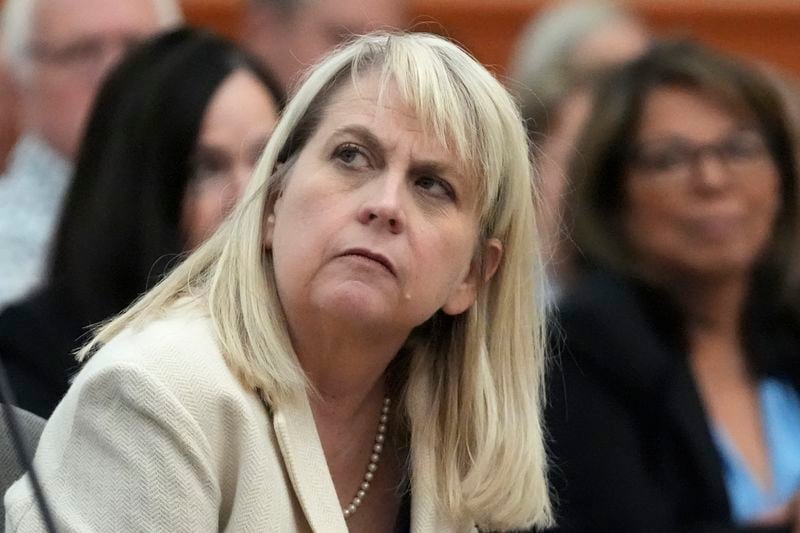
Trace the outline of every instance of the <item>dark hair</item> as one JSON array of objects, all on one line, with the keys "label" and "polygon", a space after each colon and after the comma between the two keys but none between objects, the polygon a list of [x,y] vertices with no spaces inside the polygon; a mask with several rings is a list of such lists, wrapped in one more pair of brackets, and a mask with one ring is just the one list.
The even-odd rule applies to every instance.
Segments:
[{"label": "dark hair", "polygon": [[99,91],[81,148],[52,249],[49,284],[63,287],[72,297],[75,309],[84,323],[93,323],[118,313],[165,274],[167,269],[186,248],[186,240],[180,229],[181,207],[191,174],[192,158],[206,109],[219,86],[235,71],[245,69],[261,81],[279,108],[285,98],[278,83],[257,61],[230,42],[203,30],[183,28],[160,35],[138,47],[110,74]]},{"label": "dark hair", "polygon": [[777,217],[772,241],[764,255],[758,270],[771,272],[773,284],[786,294],[795,293],[797,286],[795,263],[798,259],[798,190],[795,145],[781,96],[765,75],[743,63],[688,40],[668,40],[656,44],[644,55],[614,71],[598,83],[595,94],[595,105],[579,139],[575,157],[571,162],[569,172],[573,190],[568,204],[570,231],[583,261],[647,280],[646,273],[640,271],[621,224],[626,202],[624,195],[624,180],[628,169],[630,149],[635,143],[645,102],[655,88],[673,86],[687,88],[712,98],[732,113],[752,120],[762,136],[779,174],[783,199],[781,210]]}]

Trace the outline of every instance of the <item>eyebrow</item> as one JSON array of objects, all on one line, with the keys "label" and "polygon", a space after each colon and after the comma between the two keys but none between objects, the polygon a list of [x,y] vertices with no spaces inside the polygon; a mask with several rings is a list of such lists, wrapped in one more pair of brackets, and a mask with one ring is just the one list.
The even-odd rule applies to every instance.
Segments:
[{"label": "eyebrow", "polygon": [[[694,142],[681,134],[669,133],[660,133],[638,143],[639,145],[658,144],[665,144],[676,141],[682,141]],[[733,137],[743,134],[754,134],[764,137],[757,126],[749,124],[742,124],[742,125],[732,128],[722,135],[718,137],[717,142],[728,140]]]},{"label": "eyebrow", "polygon": [[[354,136],[369,149],[378,160],[377,163],[382,166],[385,165],[386,153],[387,151],[380,139],[367,127],[360,125],[348,125],[343,127],[336,129],[331,137],[346,135]],[[442,175],[461,176],[452,166],[440,161],[432,160],[413,160],[411,166],[411,172],[415,174],[434,173],[432,174]]]},{"label": "eyebrow", "polygon": [[385,163],[385,155],[386,151],[380,140],[366,127],[359,125],[349,125],[336,129],[331,136],[331,138],[342,136],[351,136],[356,138],[368,148],[373,155],[380,159],[377,163],[382,167]]}]

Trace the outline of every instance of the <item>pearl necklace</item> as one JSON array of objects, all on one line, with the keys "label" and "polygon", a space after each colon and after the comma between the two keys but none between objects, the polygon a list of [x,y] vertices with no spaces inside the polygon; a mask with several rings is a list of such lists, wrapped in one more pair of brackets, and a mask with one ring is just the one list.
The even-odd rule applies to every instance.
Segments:
[{"label": "pearl necklace", "polygon": [[370,487],[370,484],[378,467],[378,463],[382,452],[386,436],[388,418],[388,414],[390,409],[391,400],[387,395],[384,399],[374,444],[368,465],[359,489],[349,505],[343,509],[344,518],[347,519],[355,513],[363,501]]}]

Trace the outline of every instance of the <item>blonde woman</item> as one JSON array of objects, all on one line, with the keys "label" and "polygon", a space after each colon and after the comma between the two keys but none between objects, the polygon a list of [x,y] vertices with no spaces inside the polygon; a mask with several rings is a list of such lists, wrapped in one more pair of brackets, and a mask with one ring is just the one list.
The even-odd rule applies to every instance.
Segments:
[{"label": "blonde woman", "polygon": [[[455,45],[431,35],[375,34],[360,38],[327,58],[312,70],[285,111],[239,207],[217,233],[129,310],[103,327],[82,354],[94,353],[47,425],[35,461],[57,522],[64,530],[133,531],[468,531],[477,527],[502,531],[550,523],[540,416],[543,357],[542,315],[537,303],[541,272],[536,254],[528,156],[524,128],[512,99],[489,73]],[[43,527],[28,481],[23,478],[7,492],[8,531],[40,531]]]}]

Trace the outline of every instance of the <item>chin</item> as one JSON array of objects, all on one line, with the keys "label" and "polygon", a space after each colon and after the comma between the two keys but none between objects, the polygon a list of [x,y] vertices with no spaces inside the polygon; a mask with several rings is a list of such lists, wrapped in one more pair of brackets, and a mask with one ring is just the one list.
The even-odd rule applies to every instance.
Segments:
[{"label": "chin", "polygon": [[749,276],[753,272],[755,262],[750,258],[745,258],[737,256],[717,256],[712,258],[705,258],[691,262],[683,266],[682,270],[692,273],[697,277],[711,280],[742,276]]},{"label": "chin", "polygon": [[387,323],[387,317],[391,315],[392,308],[389,304],[389,296],[375,288],[359,282],[349,282],[338,285],[332,290],[319,295],[314,299],[317,307],[345,322],[356,324],[376,326]]}]

